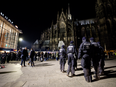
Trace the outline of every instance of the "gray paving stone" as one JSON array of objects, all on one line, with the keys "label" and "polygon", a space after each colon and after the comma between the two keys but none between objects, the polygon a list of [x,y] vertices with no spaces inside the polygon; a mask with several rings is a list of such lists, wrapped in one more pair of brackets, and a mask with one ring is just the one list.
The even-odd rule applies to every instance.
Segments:
[{"label": "gray paving stone", "polygon": [[[24,81],[25,83],[26,82],[23,87],[116,87],[116,72],[116,67],[110,67],[112,66],[116,66],[116,60],[110,60],[106,61],[105,67],[106,67],[105,71],[114,71],[109,73],[108,72],[109,77],[104,75],[105,76],[99,76],[102,78],[98,81],[95,81],[91,83],[86,82],[83,75],[83,71],[82,70],[78,70],[74,73],[79,76],[72,77],[67,77],[65,73],[60,72],[59,63],[59,61],[49,61],[39,62],[37,60],[35,64],[39,66],[33,67],[28,66],[27,61],[26,63],[27,67],[25,67],[21,68],[20,63],[18,64],[6,64],[6,68],[0,70],[0,73],[5,72],[14,71],[10,73],[0,74],[0,79],[1,78],[3,80],[0,80],[0,87],[4,86],[5,84],[8,85],[13,85],[17,87],[19,85],[23,84]],[[81,68],[80,63],[80,59],[78,62],[78,68]],[[52,66],[42,66],[42,63],[43,65],[47,64]],[[66,63],[65,70],[67,70],[68,66]],[[94,70],[92,67],[91,71],[94,72]],[[40,65],[41,63],[41,66],[38,65]],[[23,81],[21,82],[19,81]],[[94,81],[94,78],[93,79]]]}]

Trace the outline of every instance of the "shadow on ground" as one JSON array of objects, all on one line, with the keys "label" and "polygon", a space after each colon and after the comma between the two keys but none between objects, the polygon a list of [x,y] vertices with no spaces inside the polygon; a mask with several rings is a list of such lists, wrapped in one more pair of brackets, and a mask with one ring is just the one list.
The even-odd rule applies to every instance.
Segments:
[{"label": "shadow on ground", "polygon": [[36,67],[47,66],[51,66],[55,64],[43,63],[42,64],[38,64],[34,66]]},{"label": "shadow on ground", "polygon": [[105,69],[112,68],[116,67],[116,66],[112,66],[108,67],[103,68]]},{"label": "shadow on ground", "polygon": [[18,72],[16,71],[7,71],[5,72],[0,72],[0,74],[4,74],[11,73]]},{"label": "shadow on ground", "polygon": [[[104,77],[100,77],[100,80],[112,78],[116,78],[116,71],[110,70],[106,71],[104,71],[104,75],[101,75]],[[94,79],[92,82],[98,81]]]}]

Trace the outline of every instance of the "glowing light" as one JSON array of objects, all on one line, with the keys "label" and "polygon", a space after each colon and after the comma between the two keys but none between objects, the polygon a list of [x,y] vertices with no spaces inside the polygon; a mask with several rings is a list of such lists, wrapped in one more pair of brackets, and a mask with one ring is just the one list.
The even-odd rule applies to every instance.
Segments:
[{"label": "glowing light", "polygon": [[23,41],[23,38],[19,38],[19,41]]}]

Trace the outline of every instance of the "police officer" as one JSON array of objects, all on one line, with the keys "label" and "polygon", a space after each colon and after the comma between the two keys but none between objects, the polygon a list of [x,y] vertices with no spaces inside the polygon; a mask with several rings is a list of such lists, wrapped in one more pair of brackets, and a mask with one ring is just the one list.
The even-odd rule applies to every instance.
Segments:
[{"label": "police officer", "polygon": [[101,47],[100,42],[98,42],[98,44],[101,54],[100,55],[99,68],[99,75],[103,75],[104,74],[104,70],[105,62],[104,63],[105,55],[104,50],[102,46]]},{"label": "police officer", "polygon": [[77,54],[75,46],[72,44],[75,42],[71,41],[69,46],[67,47],[68,61],[68,66],[67,75],[68,77],[70,72],[71,72],[71,76],[74,76],[75,74],[75,69],[74,58],[76,58]]},{"label": "police officer", "polygon": [[95,72],[95,76],[96,80],[99,80],[100,79],[99,74],[99,68],[100,54],[100,50],[97,42],[94,42],[94,38],[92,37],[91,36],[90,40],[92,47],[92,59],[93,65]]},{"label": "police officer", "polygon": [[61,49],[59,50],[60,60],[60,68],[61,72],[64,72],[65,64],[66,52],[64,48],[66,46],[62,45]]},{"label": "police officer", "polygon": [[78,52],[78,59],[82,58],[81,63],[83,70],[85,79],[87,82],[91,82],[92,81],[91,70],[91,49],[92,51],[91,47],[91,43],[86,41],[86,39],[84,36],[82,39],[82,43],[80,45]]}]

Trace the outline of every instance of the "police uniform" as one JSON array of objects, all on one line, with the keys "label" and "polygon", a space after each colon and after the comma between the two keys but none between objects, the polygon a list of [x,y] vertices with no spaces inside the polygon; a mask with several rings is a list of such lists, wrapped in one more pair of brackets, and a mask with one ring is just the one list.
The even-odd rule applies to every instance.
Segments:
[{"label": "police uniform", "polygon": [[100,54],[99,69],[99,73],[100,75],[104,74],[104,70],[105,62],[104,63],[105,55],[104,50],[102,46],[100,46],[100,42],[98,42],[99,48],[101,53]]},{"label": "police uniform", "polygon": [[94,42],[94,38],[92,37],[91,36],[90,40],[92,47],[92,58],[91,56],[93,64],[93,65],[95,72],[95,77],[97,80],[100,79],[99,74],[99,67],[100,55],[100,51],[99,46],[97,42]]},{"label": "police uniform", "polygon": [[91,70],[91,43],[86,41],[86,39],[84,36],[82,39],[82,42],[79,48],[78,57],[79,59],[82,58],[81,60],[81,64],[83,69],[85,79],[87,82],[91,82],[92,81]]},{"label": "police uniform", "polygon": [[61,72],[64,72],[65,64],[66,60],[65,62],[66,54],[66,52],[64,48],[64,44],[60,50],[59,49],[60,61],[60,68]]},{"label": "police uniform", "polygon": [[68,66],[67,75],[68,77],[70,72],[71,72],[71,76],[75,75],[75,70],[74,57],[75,59],[77,54],[75,46],[72,44],[75,42],[71,41],[70,43],[72,43],[67,47],[68,61]]}]

